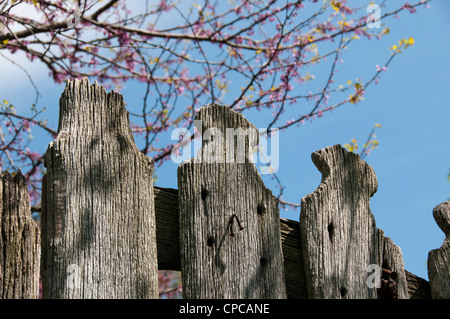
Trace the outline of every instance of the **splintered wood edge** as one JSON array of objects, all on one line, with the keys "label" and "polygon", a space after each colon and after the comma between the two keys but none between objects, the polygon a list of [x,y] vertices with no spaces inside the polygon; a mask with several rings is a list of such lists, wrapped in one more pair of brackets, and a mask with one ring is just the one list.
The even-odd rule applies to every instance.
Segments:
[{"label": "splintered wood edge", "polygon": [[[104,117],[104,111],[108,112],[107,117],[112,121],[117,121],[117,131],[125,137],[127,143],[135,152],[140,154],[150,162],[154,163],[153,159],[141,153],[136,144],[134,138],[131,128],[129,116],[129,112],[126,108],[122,94],[114,91],[107,92],[105,88],[95,80],[92,85],[86,77],[79,80],[76,78],[73,80],[67,80],[66,85],[59,99],[59,113],[57,136],[48,146],[52,146],[57,141],[64,138],[69,135],[74,133],[77,135],[81,134],[90,137],[92,132],[82,130],[81,132],[73,130],[77,129],[77,123],[74,123],[74,119],[70,118],[71,114],[79,111],[80,106],[73,103],[70,99],[75,96],[79,96],[79,90],[89,95],[94,95],[95,99],[94,103],[101,103],[106,106],[105,110],[98,110],[94,109],[92,113],[100,113]],[[103,118],[100,122],[106,122]],[[93,118],[90,122],[94,122]],[[99,120],[95,120],[97,123]]]}]

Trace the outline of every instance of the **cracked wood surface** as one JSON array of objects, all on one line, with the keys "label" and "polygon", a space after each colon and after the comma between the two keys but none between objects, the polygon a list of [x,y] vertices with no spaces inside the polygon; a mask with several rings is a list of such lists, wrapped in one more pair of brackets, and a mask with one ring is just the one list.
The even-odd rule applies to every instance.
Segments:
[{"label": "cracked wood surface", "polygon": [[375,219],[371,212],[369,201],[376,191],[378,185],[375,173],[371,167],[356,154],[347,151],[338,144],[315,152],[311,156],[314,163],[322,175],[322,181],[314,192],[302,198],[300,218],[301,240],[308,298],[328,298],[339,299],[344,298],[377,299],[378,295],[376,287],[368,282],[368,265],[377,265],[380,269],[384,268],[397,272],[396,284],[398,292],[397,296],[392,297],[404,298],[408,297],[404,267],[401,251],[390,239],[385,237],[382,231],[376,228]]},{"label": "cracked wood surface", "polygon": [[25,178],[20,171],[13,176],[8,172],[3,173],[0,182],[0,292],[0,299],[35,299],[39,298],[39,273],[40,251],[40,231],[35,221],[31,219],[29,194]]},{"label": "cracked wood surface", "polygon": [[[212,104],[200,109],[196,116],[196,120],[202,123],[196,128],[203,133],[203,145],[196,158],[183,162],[178,169],[178,179],[180,219],[180,244],[183,291],[184,298],[286,298],[286,292],[283,259],[281,243],[278,202],[269,189],[265,187],[255,165],[251,160],[253,147],[258,144],[258,133],[255,127],[241,115],[231,110],[226,106]],[[226,130],[230,128],[249,135],[241,135],[234,144],[233,132]]]}]

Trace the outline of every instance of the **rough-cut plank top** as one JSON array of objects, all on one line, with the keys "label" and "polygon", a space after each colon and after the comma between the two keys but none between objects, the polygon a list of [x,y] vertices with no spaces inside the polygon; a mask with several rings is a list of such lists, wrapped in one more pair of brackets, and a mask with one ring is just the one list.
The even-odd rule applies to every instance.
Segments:
[{"label": "rough-cut plank top", "polygon": [[50,144],[45,156],[46,175],[43,180],[43,191],[42,210],[43,242],[42,273],[44,297],[49,298],[158,298],[156,237],[152,178],[153,164],[152,160],[140,153],[134,142],[122,95],[115,92],[106,93],[105,89],[97,83],[90,85],[87,79],[68,82],[60,100],[60,118],[57,138]]},{"label": "rough-cut plank top", "polygon": [[433,210],[433,217],[438,225],[445,234],[446,237],[442,246],[438,249],[433,250],[429,252],[428,261],[428,273],[431,289],[431,294],[433,299],[450,299],[450,200],[437,206]]},{"label": "rough-cut plank top", "polygon": [[[286,292],[281,244],[279,211],[276,199],[264,185],[255,166],[251,161],[251,149],[257,142],[257,129],[241,115],[224,106],[213,104],[200,109],[195,118],[202,122],[197,128],[204,134],[203,146],[196,159],[188,160],[179,166],[178,173],[180,220],[180,240],[183,281],[183,294],[185,298],[286,298]],[[241,142],[226,145],[227,136],[238,131],[225,131],[230,128],[242,131],[249,129],[247,137],[242,136]]]},{"label": "rough-cut plank top", "polygon": [[3,173],[0,182],[0,299],[34,299],[39,298],[39,271],[40,249],[40,232],[36,223],[32,220],[30,209],[29,196],[25,178],[20,170],[13,178],[9,172]]},{"label": "rough-cut plank top", "polygon": [[302,198],[300,219],[301,239],[308,298],[360,298],[365,299],[378,298],[376,280],[367,285],[370,273],[369,265],[377,265],[380,271],[384,260],[385,267],[394,268],[399,274],[400,293],[396,297],[407,298],[406,282],[400,250],[380,232],[376,229],[375,220],[370,209],[369,201],[377,189],[377,180],[373,169],[356,154],[346,151],[339,144],[316,152],[312,154],[312,160],[322,174],[322,182],[313,193]]}]

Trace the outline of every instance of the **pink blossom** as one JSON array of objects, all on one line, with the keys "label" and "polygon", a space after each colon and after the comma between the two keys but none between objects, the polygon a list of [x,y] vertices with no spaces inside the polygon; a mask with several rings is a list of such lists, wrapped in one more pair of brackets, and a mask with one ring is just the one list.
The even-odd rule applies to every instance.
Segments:
[{"label": "pink blossom", "polygon": [[178,94],[182,94],[183,93],[185,88],[183,87],[185,86],[178,86],[176,89],[176,90]]},{"label": "pink blossom", "polygon": [[381,67],[378,65],[374,66],[376,67],[376,71],[379,72],[383,71],[387,71],[387,68],[385,66]]}]

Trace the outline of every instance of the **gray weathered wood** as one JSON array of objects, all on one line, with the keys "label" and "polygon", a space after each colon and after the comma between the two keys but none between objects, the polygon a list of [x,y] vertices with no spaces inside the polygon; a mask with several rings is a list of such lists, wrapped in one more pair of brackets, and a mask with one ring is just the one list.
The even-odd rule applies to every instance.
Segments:
[{"label": "gray weathered wood", "polygon": [[30,213],[30,206],[28,190],[24,176],[19,172],[13,177],[7,172],[2,174],[0,186],[0,280],[0,299],[34,299],[39,298],[39,271],[40,249],[40,231],[37,225],[32,219]]},{"label": "gray weathered wood", "polygon": [[433,217],[438,225],[445,234],[446,237],[441,247],[437,249],[430,251],[428,257],[428,273],[431,289],[431,295],[433,299],[450,299],[450,200],[437,206],[433,210]]},{"label": "gray weathered wood", "polygon": [[372,299],[379,298],[376,287],[368,285],[369,265],[383,266],[398,273],[397,285],[398,289],[398,298],[408,298],[407,292],[406,281],[400,249],[394,245],[390,239],[385,238],[382,232],[377,230],[374,217],[371,212],[369,203],[370,199],[377,190],[377,180],[373,169],[356,154],[346,151],[339,144],[316,152],[312,154],[312,160],[322,174],[322,182],[313,193],[302,198],[300,219],[301,239],[308,298],[353,298]]},{"label": "gray weathered wood", "polygon": [[45,165],[47,172],[43,179],[42,204],[42,277],[44,298],[158,298],[156,236],[152,177],[153,161],[139,152],[134,142],[122,96],[114,92],[106,93],[105,89],[97,83],[90,85],[87,79],[68,82],[60,100],[60,114],[58,136],[49,146],[45,155]]},{"label": "gray weathered wood", "polygon": [[[158,261],[159,270],[166,270],[181,271],[181,264],[179,252],[180,242],[178,223],[179,223],[178,190],[158,187],[155,186],[155,205],[157,225]],[[307,299],[305,278],[303,264],[303,258],[301,248],[301,240],[299,222],[282,218],[280,217],[281,235],[284,263],[287,298],[294,299]],[[409,297],[411,299],[431,299],[429,283],[425,279],[418,277],[411,273],[405,270]]]},{"label": "gray weathered wood", "polygon": [[[197,128],[204,134],[203,145],[197,156],[197,160],[191,159],[181,164],[178,169],[180,221],[180,239],[183,294],[185,298],[286,298],[286,291],[280,233],[280,224],[278,204],[270,190],[266,188],[251,158],[252,146],[256,146],[258,134],[256,128],[241,115],[224,106],[213,104],[200,109],[195,118],[202,123]],[[234,142],[227,147],[226,139],[231,136],[226,130],[227,128],[248,130],[245,139],[245,146]],[[239,220],[243,229],[239,231]],[[208,128],[212,136],[208,135]]]}]

